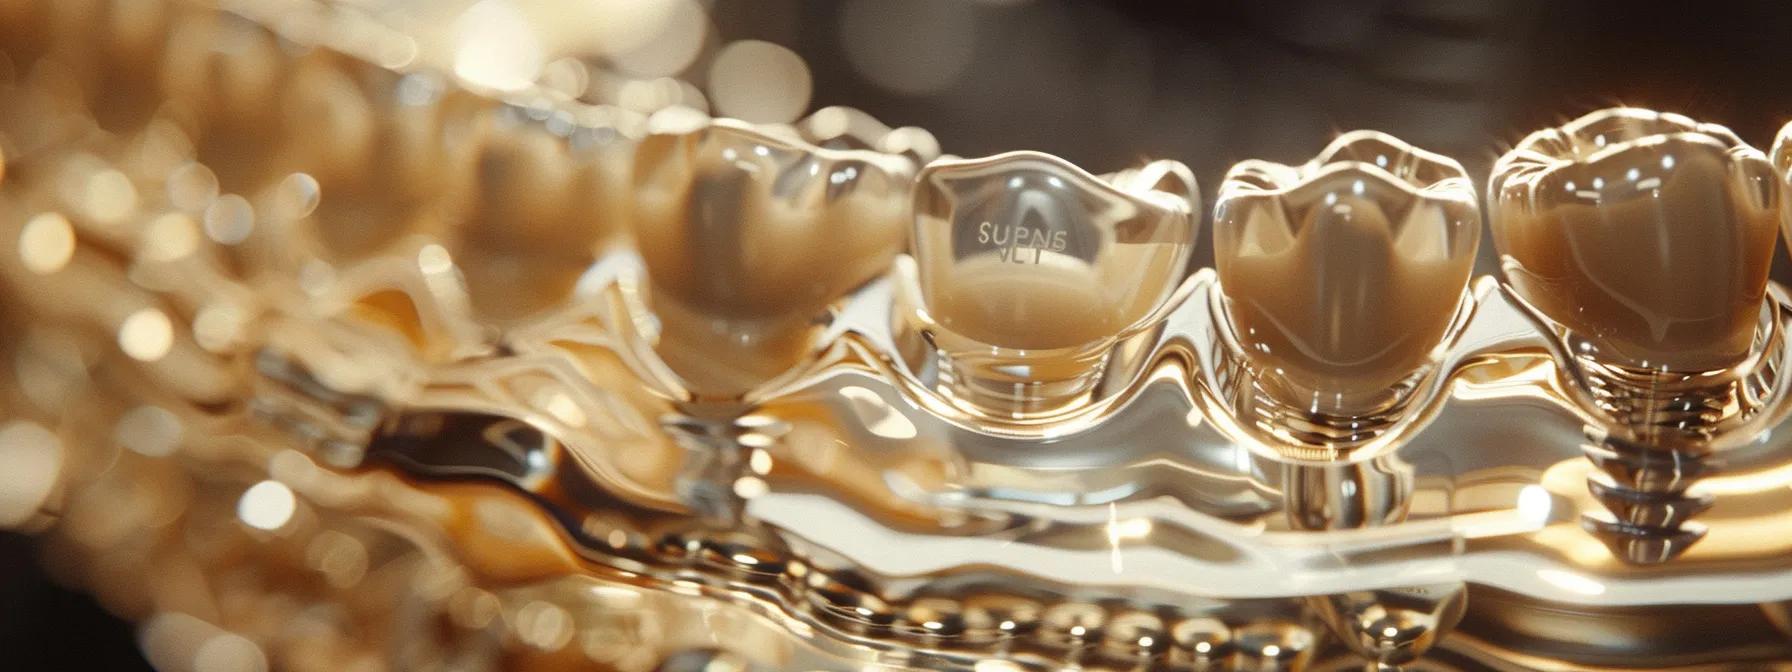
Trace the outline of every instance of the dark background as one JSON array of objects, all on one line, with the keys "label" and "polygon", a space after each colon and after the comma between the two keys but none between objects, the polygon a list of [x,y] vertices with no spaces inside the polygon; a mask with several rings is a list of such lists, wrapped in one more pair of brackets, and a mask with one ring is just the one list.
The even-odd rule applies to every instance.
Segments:
[{"label": "dark background", "polygon": [[[1531,131],[1619,103],[1670,111],[1727,126],[1766,152],[1780,125],[1792,119],[1792,69],[1781,65],[1792,36],[1792,2],[1764,0],[1659,3],[1640,0],[1301,0],[1273,2],[1006,0],[753,0],[720,3],[713,12],[724,39],[757,38],[784,44],[803,54],[814,74],[814,107],[840,104],[863,108],[891,125],[921,125],[934,132],[947,152],[968,157],[1018,149],[1050,151],[1101,174],[1150,158],[1172,158],[1191,165],[1201,183],[1207,207],[1226,167],[1244,158],[1303,163],[1341,131],[1376,129],[1460,160],[1473,178],[1483,182],[1494,159]],[[894,44],[915,43],[924,55],[953,40],[928,36],[947,18],[973,21],[970,65],[944,90],[907,95],[866,79],[841,28],[873,15]],[[1495,271],[1491,246],[1483,244],[1481,272]],[[1205,234],[1194,263],[1212,265]]]},{"label": "dark background", "polygon": [[[1005,0],[722,0],[712,12],[721,39],[759,38],[786,45],[804,55],[815,77],[813,107],[841,104],[862,108],[893,125],[921,125],[933,131],[950,153],[971,156],[1015,149],[1044,149],[1100,173],[1148,158],[1178,158],[1194,168],[1208,197],[1228,165],[1244,157],[1303,162],[1339,131],[1372,127],[1459,159],[1481,180],[1495,156],[1528,132],[1619,101],[1725,124],[1765,151],[1780,124],[1792,118],[1792,69],[1784,57],[1792,38],[1792,4],[1781,0],[1745,0],[1660,4],[1639,1],[1429,0],[1252,2]],[[131,627],[107,615],[88,599],[47,582],[26,539],[0,533],[0,652],[14,669],[149,669],[135,653]],[[949,61],[962,66],[947,85],[907,94],[866,78],[850,56],[843,25],[879,42],[909,47],[927,63]],[[1210,263],[1211,251],[1200,249],[1198,263]],[[968,32],[941,26],[969,22]]]}]

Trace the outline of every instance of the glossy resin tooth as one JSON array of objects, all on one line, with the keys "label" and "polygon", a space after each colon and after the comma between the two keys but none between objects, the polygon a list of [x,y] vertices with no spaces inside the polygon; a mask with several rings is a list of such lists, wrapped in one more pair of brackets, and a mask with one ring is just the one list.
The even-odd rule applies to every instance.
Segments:
[{"label": "glossy resin tooth", "polygon": [[1471,274],[1481,223],[1472,186],[1457,161],[1413,147],[1381,132],[1358,131],[1341,136],[1310,162],[1297,167],[1252,160],[1235,165],[1221,187],[1215,208],[1215,258],[1231,326],[1261,388],[1281,403],[1312,412],[1345,416],[1376,411],[1398,398],[1398,385],[1425,367],[1455,317]]},{"label": "glossy resin tooth", "polygon": [[1490,219],[1508,281],[1519,296],[1577,337],[1580,353],[1616,366],[1655,371],[1698,372],[1727,368],[1746,358],[1754,339],[1774,244],[1778,189],[1767,159],[1724,127],[1642,109],[1617,108],[1591,113],[1560,128],[1535,132],[1496,162],[1489,188]]},{"label": "glossy resin tooth", "polygon": [[[1779,188],[1784,191],[1792,184],[1792,123],[1788,123],[1779,130],[1772,146],[1770,160],[1777,177]],[[1787,240],[1792,240],[1792,199],[1781,198],[1780,203],[1780,224],[1782,232],[1788,236]]]},{"label": "glossy resin tooth", "polygon": [[511,105],[486,119],[470,157],[472,182],[456,255],[467,277],[475,309],[484,317],[501,320],[519,318],[561,303],[601,250],[609,245],[627,213],[632,153],[641,120],[606,109],[577,107],[545,100]]},{"label": "glossy resin tooth", "polygon": [[1105,177],[1095,177],[1054,156],[1031,152],[1015,152],[982,159],[936,161],[921,172],[916,190],[914,248],[922,313],[918,315],[943,360],[949,390],[978,407],[1025,414],[1074,397],[1092,383],[1107,349],[1118,339],[1138,332],[1164,303],[1181,277],[1198,221],[1193,215],[1198,197],[1191,172],[1179,162],[1163,161]]},{"label": "glossy resin tooth", "polygon": [[731,120],[702,118],[686,111],[672,111],[650,119],[651,133],[637,148],[631,228],[650,277],[655,311],[663,323],[660,353],[691,384],[717,394],[737,394],[792,366],[809,346],[808,330],[829,304],[884,271],[903,243],[908,197],[917,165],[907,158],[875,151],[819,148],[788,129],[762,128]]},{"label": "glossy resin tooth", "polygon": [[444,196],[470,194],[474,172],[473,147],[483,134],[471,132],[469,119],[481,118],[484,102],[449,88],[440,77],[424,72],[401,75],[358,65],[331,54],[314,52],[297,68],[287,91],[281,145],[281,163],[313,178],[318,198],[310,219],[322,249],[315,252],[332,262],[361,259],[391,251],[389,246],[405,237],[433,231],[461,200]]},{"label": "glossy resin tooth", "polygon": [[199,160],[215,171],[225,192],[248,192],[269,180],[273,171],[269,162],[258,160],[270,137],[276,137],[281,127],[282,85],[292,66],[282,55],[278,39],[266,30],[236,16],[197,13],[175,19],[160,72],[159,84],[167,99],[166,108],[171,118],[178,120],[194,141]]}]

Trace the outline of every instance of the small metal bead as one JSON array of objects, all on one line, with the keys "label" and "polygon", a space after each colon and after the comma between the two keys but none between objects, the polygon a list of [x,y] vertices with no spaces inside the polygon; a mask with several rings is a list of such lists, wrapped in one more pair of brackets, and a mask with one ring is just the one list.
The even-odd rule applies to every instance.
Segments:
[{"label": "small metal bead", "polygon": [[1128,611],[1116,615],[1108,624],[1102,646],[1102,655],[1109,660],[1128,666],[1145,665],[1159,660],[1170,647],[1170,638],[1166,635],[1163,620],[1155,614],[1143,611]]},{"label": "small metal bead", "polygon": [[895,620],[895,611],[882,599],[865,591],[848,585],[820,572],[810,573],[806,583],[806,600],[818,617],[842,629],[855,634],[870,634],[887,632]]},{"label": "small metal bead", "polygon": [[1056,650],[1079,651],[1102,641],[1107,618],[1105,610],[1094,604],[1071,602],[1050,606],[1043,612],[1037,640],[1047,647]]},{"label": "small metal bead", "polygon": [[1191,672],[1203,672],[1233,669],[1237,651],[1230,627],[1218,619],[1209,617],[1195,617],[1180,620],[1171,627],[1170,635],[1173,645],[1167,657],[1170,669]]}]

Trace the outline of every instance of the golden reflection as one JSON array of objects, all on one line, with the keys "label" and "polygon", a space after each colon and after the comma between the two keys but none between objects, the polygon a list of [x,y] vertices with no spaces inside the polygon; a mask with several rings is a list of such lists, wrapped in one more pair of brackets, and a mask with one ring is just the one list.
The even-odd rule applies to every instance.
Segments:
[{"label": "golden reflection", "polygon": [[47,275],[63,269],[72,258],[76,247],[76,239],[72,226],[63,215],[52,211],[36,215],[27,221],[20,234],[18,250],[21,260],[28,270],[41,275]]},{"label": "golden reflection", "polygon": [[56,488],[64,460],[63,447],[57,437],[44,427],[29,421],[14,421],[0,427],[0,529],[21,527],[38,514]]},{"label": "golden reflection", "polygon": [[197,224],[190,216],[179,212],[169,212],[158,216],[148,223],[144,236],[144,258],[157,261],[176,261],[186,257],[200,248],[200,232]]},{"label": "golden reflection", "polygon": [[526,17],[509,0],[482,0],[469,8],[456,22],[456,29],[459,34],[454,59],[454,73],[475,86],[505,91],[521,90],[534,81],[545,65],[545,53]]},{"label": "golden reflection", "polygon": [[180,419],[171,412],[158,406],[146,404],[129,410],[118,420],[114,432],[114,441],[129,450],[148,457],[166,457],[176,450],[185,430]]},{"label": "golden reflection", "polygon": [[645,38],[635,37],[638,41],[632,48],[609,53],[610,60],[626,73],[643,78],[672,76],[684,70],[696,59],[710,31],[709,20],[702,6],[695,0],[659,0],[654,3],[663,6],[655,12],[664,18],[654,22],[658,29],[644,31]]},{"label": "golden reflection", "polygon": [[171,204],[182,210],[190,212],[200,212],[206,209],[219,194],[219,185],[216,175],[204,165],[194,162],[187,162],[170,173],[166,181],[166,191]]},{"label": "golden reflection", "polygon": [[267,531],[278,530],[290,522],[297,509],[297,500],[292,490],[282,483],[272,480],[264,480],[248,488],[241,497],[237,506],[238,517],[246,524],[254,528]]},{"label": "golden reflection", "polygon": [[709,91],[716,113],[758,123],[782,123],[795,121],[809,105],[812,84],[808,66],[795,52],[773,43],[756,40],[743,40],[728,44],[717,53],[709,71]]},{"label": "golden reflection", "polygon": [[214,303],[202,307],[195,317],[193,327],[193,336],[197,344],[209,351],[218,352],[228,349],[236,340],[243,326],[246,318],[237,308],[225,303]]},{"label": "golden reflection", "polygon": [[118,329],[117,342],[120,348],[133,359],[148,362],[160,360],[170,352],[174,343],[173,325],[166,314],[157,308],[149,307],[133,313],[124,320]]},{"label": "golden reflection", "polygon": [[101,224],[117,224],[136,210],[138,200],[135,188],[129,177],[114,168],[94,172],[87,180],[82,200],[85,214]]},{"label": "golden reflection", "polygon": [[225,245],[235,245],[247,239],[254,229],[255,221],[254,207],[244,197],[234,194],[225,194],[210,203],[204,210],[203,219],[205,232],[213,241]]},{"label": "golden reflection", "polygon": [[175,612],[162,612],[149,618],[139,632],[139,641],[146,658],[159,669],[198,672],[266,672],[269,668],[264,652],[252,641],[191,615]]}]

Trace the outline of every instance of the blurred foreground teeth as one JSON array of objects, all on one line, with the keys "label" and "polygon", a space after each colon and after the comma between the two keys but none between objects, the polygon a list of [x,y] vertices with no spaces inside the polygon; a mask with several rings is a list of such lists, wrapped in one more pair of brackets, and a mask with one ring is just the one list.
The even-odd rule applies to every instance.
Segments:
[{"label": "blurred foreground teeth", "polygon": [[688,110],[668,110],[650,119],[650,133],[635,153],[631,229],[649,275],[654,311],[662,323],[659,354],[694,387],[709,395],[737,395],[794,365],[810,347],[811,328],[828,305],[886,270],[904,242],[908,196],[918,166],[913,159],[875,150],[819,147],[789,127],[756,126],[728,119],[710,119]]}]

